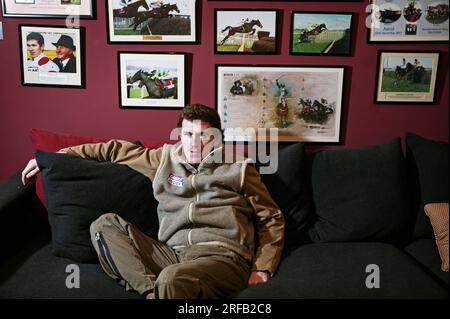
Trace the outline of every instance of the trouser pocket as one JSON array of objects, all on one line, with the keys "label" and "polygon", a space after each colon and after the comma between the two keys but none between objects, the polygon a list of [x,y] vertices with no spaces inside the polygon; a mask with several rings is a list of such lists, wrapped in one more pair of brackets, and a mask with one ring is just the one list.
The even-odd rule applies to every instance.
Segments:
[{"label": "trouser pocket", "polygon": [[104,270],[109,274],[114,275],[111,277],[117,277],[117,280],[122,280],[123,278],[120,273],[112,257],[109,249],[108,246],[105,241],[103,235],[101,231],[99,231],[95,233],[95,239],[99,253],[99,257],[103,268],[108,268]]}]

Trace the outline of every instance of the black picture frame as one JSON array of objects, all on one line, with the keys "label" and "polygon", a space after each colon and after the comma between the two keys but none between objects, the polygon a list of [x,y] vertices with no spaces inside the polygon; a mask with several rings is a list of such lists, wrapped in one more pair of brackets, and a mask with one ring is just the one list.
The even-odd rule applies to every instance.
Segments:
[{"label": "black picture frame", "polygon": [[[61,2],[59,6],[46,3],[41,5],[42,6],[37,5],[35,0],[22,0],[24,3],[17,3],[21,0],[1,0],[2,14],[4,18],[35,18],[58,19],[66,19],[70,16],[81,19],[96,19],[96,0],[83,0],[87,5],[83,5],[80,0],[80,4],[70,3],[70,0],[65,4]],[[32,4],[36,4],[37,7],[33,7]]]},{"label": "black picture frame", "polygon": [[118,51],[117,56],[119,95],[119,107],[123,109],[176,109],[183,108],[186,104],[187,90],[186,83],[187,72],[186,61],[187,53],[181,52],[148,52],[126,51]]},{"label": "black picture frame", "polygon": [[[85,88],[85,31],[84,27],[74,28],[68,28],[64,26],[23,24],[18,24],[20,53],[21,79],[22,85],[27,86],[46,86],[70,88]],[[71,55],[66,59],[60,59],[59,54],[64,54],[59,47],[66,47],[65,51]],[[67,47],[71,47],[72,52],[67,51]]]},{"label": "black picture frame", "polygon": [[[107,44],[184,44],[182,43],[194,44],[199,42],[200,5],[201,0],[173,0],[163,5],[170,6],[180,4],[177,2],[183,2],[188,5],[180,8],[171,7],[169,12],[161,13],[165,17],[160,17],[159,11],[153,12],[154,8],[150,8],[147,2],[148,10],[144,7],[145,10],[134,16],[132,12],[121,13],[121,9],[112,7],[112,0],[105,0],[107,36]],[[176,26],[176,30],[181,30],[182,34],[169,34],[175,31],[169,28]],[[130,17],[123,17],[122,14],[127,15],[133,15]],[[169,22],[165,19],[176,19]]]},{"label": "black picture frame", "polygon": [[[449,38],[448,29],[449,31],[448,3],[444,4],[447,10],[446,19],[442,22],[430,14],[428,4],[436,4],[437,1],[431,0],[427,0],[417,3],[417,8],[413,5],[413,9],[407,10],[408,6],[404,8],[404,0],[391,0],[388,2],[385,0],[369,0],[368,13],[366,21],[367,29],[367,44],[384,43],[416,43],[420,42],[429,43],[449,43]],[[415,15],[408,13],[417,9],[419,14]],[[426,8],[422,7],[427,4]]]},{"label": "black picture frame", "polygon": [[398,50],[379,50],[377,60],[376,82],[374,96],[374,104],[434,104],[436,100],[437,75],[439,66],[440,51],[420,51]]},{"label": "black picture frame", "polygon": [[[309,55],[332,56],[348,56],[352,55],[352,45],[354,17],[354,13],[350,12],[306,11],[292,11],[291,14],[289,49],[290,55]],[[295,26],[298,19],[302,27],[297,33]],[[335,28],[348,26],[348,29],[337,29]],[[335,21],[324,16],[335,17]],[[341,22],[343,18],[346,22]]]},{"label": "black picture frame", "polygon": [[[311,142],[316,143],[339,144],[341,139],[344,104],[345,81],[346,67],[341,65],[262,65],[240,64],[215,64],[215,73],[216,108],[221,118],[225,141],[242,142],[253,142],[262,140],[284,142]],[[283,122],[283,115],[277,111],[283,96],[288,109]],[[273,127],[279,130],[275,141],[270,131]],[[328,77],[328,81],[323,81],[324,76]],[[258,132],[259,127],[264,132]]]},{"label": "black picture frame", "polygon": [[[279,54],[280,48],[280,34],[279,30],[280,18],[280,10],[276,9],[266,9],[232,8],[222,9],[214,8],[214,54],[227,54],[250,55],[257,54],[272,55]],[[230,40],[239,44],[230,44]],[[254,36],[248,40],[249,34]],[[250,32],[238,32],[245,31],[246,28]],[[242,38],[238,38],[238,35],[242,35]],[[263,29],[268,26],[269,29]]]}]

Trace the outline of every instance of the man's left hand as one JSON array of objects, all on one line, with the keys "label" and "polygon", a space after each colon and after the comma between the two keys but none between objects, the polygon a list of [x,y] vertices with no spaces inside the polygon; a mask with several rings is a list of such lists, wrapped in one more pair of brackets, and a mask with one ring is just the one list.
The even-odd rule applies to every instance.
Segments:
[{"label": "man's left hand", "polygon": [[264,271],[252,271],[248,281],[248,286],[251,287],[251,286],[267,282],[269,279],[269,273]]}]

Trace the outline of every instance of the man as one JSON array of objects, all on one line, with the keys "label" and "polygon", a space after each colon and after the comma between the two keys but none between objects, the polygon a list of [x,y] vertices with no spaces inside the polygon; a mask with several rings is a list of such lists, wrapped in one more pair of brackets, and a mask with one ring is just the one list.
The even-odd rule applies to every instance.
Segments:
[{"label": "man", "polygon": [[49,72],[59,72],[58,66],[49,58],[45,55],[44,51],[45,47],[44,38],[40,33],[36,32],[32,32],[27,35],[26,39],[27,49],[29,53],[29,58],[27,62],[27,67],[28,71]]},{"label": "man", "polygon": [[71,73],[76,73],[76,59],[73,53],[76,51],[76,48],[71,37],[67,35],[62,35],[57,42],[52,44],[56,47],[56,53],[57,57],[52,60],[59,66],[60,72]]},{"label": "man", "polygon": [[[167,145],[155,150],[150,150],[125,141],[112,140],[106,143],[88,144],[62,149],[61,152],[101,161],[110,161],[128,166],[150,178],[153,182],[154,196],[159,201],[158,212],[160,227],[157,241],[141,233],[136,227],[114,214],[105,214],[91,224],[91,238],[105,273],[124,284],[127,289],[133,289],[150,298],[218,298],[229,297],[248,286],[267,282],[277,270],[284,242],[284,220],[281,212],[270,196],[254,166],[246,158],[225,163],[221,139],[222,135],[220,118],[216,111],[206,106],[197,104],[185,107],[180,116],[178,126],[181,130],[181,144]],[[21,174],[23,183],[34,178],[39,169],[33,158]],[[255,248],[255,225],[259,245]]]}]

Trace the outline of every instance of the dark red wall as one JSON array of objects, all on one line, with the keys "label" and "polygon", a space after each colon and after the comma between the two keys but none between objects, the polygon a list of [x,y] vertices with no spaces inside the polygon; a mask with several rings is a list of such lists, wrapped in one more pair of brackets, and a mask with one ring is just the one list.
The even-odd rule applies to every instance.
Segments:
[{"label": "dark red wall", "polygon": [[[189,103],[197,102],[213,106],[215,102],[215,63],[224,63],[344,65],[348,67],[346,82],[347,94],[343,111],[342,136],[342,147],[352,147],[379,143],[396,136],[403,136],[407,130],[430,138],[449,141],[448,44],[366,44],[365,9],[367,1],[353,2],[307,2],[201,1],[201,13],[198,18],[201,28],[199,44],[187,45],[107,45],[105,8],[102,0],[98,0],[97,7],[97,20],[82,20],[81,25],[86,28],[86,89],[74,89],[27,87],[21,86],[18,27],[20,23],[35,24],[63,25],[65,20],[24,19],[2,18],[5,39],[0,42],[0,147],[1,152],[0,167],[0,179],[5,178],[24,166],[33,155],[27,134],[30,127],[73,134],[113,138],[166,140],[177,119],[178,110],[126,110],[118,108],[117,51],[177,51],[190,53],[188,85],[190,92]],[[437,99],[435,105],[374,105],[373,100],[376,72],[377,53],[378,49],[421,50],[442,50],[440,69],[438,76]],[[262,8],[277,8],[282,10],[282,41],[281,54],[263,56],[213,55],[213,8]],[[289,56],[289,43],[290,15],[292,10],[356,12],[353,39],[353,57]]]}]

